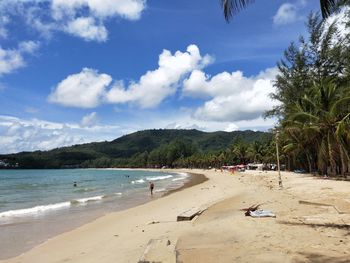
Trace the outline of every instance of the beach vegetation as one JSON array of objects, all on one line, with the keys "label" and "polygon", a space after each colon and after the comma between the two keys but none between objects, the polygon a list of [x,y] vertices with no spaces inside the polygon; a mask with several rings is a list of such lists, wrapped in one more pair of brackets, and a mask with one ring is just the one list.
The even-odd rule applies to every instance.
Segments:
[{"label": "beach vegetation", "polygon": [[151,168],[155,167],[160,168],[164,166],[171,167],[199,167],[203,168],[214,167],[220,168],[222,165],[235,164],[243,164],[250,162],[267,160],[266,149],[265,145],[271,145],[272,134],[268,132],[252,131],[218,132],[204,132],[196,130],[157,130],[155,129],[136,132],[119,138],[110,142],[97,142],[54,149],[50,151],[20,152],[22,153],[2,155],[1,159],[11,163],[18,163],[19,168],[108,168],[112,167]]},{"label": "beach vegetation", "polygon": [[276,78],[275,84],[276,92],[271,95],[273,99],[279,101],[279,104],[265,115],[277,117],[279,121],[277,129],[281,132],[282,152],[294,167],[303,167],[309,172],[316,172],[323,175],[340,175],[345,176],[349,173],[350,165],[350,62],[350,41],[349,28],[340,30],[339,25],[341,21],[328,22],[323,20],[316,14],[311,14],[307,22],[308,38],[300,37],[299,43],[291,43],[284,53],[284,57],[278,64],[279,73]]}]

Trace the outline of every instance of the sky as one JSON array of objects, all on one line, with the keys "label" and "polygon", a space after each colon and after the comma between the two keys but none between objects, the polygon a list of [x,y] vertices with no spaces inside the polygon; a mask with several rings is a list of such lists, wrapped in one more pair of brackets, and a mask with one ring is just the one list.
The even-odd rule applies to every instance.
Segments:
[{"label": "sky", "polygon": [[273,80],[278,72],[276,64],[291,41],[297,41],[300,35],[306,35],[305,21],[311,11],[319,11],[319,1],[295,0],[257,1],[235,16],[229,24],[225,21],[218,0],[179,0],[175,1],[137,0],[0,0],[0,153],[10,153],[22,151],[45,150],[63,146],[89,142],[111,140],[134,131],[157,128],[190,129],[195,128],[203,131],[266,130],[273,127],[275,119],[263,120],[263,113],[278,104],[268,96],[274,91]]}]

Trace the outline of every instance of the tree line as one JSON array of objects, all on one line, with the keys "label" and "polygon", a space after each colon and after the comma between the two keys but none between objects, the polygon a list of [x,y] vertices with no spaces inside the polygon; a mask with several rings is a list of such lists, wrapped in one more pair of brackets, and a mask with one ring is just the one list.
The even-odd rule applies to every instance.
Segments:
[{"label": "tree line", "polygon": [[336,21],[332,23],[321,19],[319,15],[313,13],[309,16],[307,24],[308,34],[307,38],[301,37],[297,43],[291,43],[284,53],[284,57],[278,64],[279,71],[274,84],[277,91],[270,96],[281,103],[265,115],[269,117],[278,117],[279,123],[276,128],[280,133],[280,141],[282,154],[292,166],[304,166],[307,171],[314,172],[324,175],[347,175],[350,171],[350,62],[350,29],[349,20],[350,13],[348,10],[345,21]]},{"label": "tree line", "polygon": [[171,168],[219,168],[225,165],[256,163],[275,163],[275,147],[274,142],[270,137],[260,141],[254,141],[250,144],[239,139],[235,141],[225,149],[217,151],[201,151],[193,142],[177,139],[166,145],[163,145],[149,152],[147,151],[136,153],[132,157],[123,159],[108,158],[104,157],[86,161],[82,163],[82,167],[120,167],[139,168],[143,167],[154,168],[161,168],[164,166]]}]

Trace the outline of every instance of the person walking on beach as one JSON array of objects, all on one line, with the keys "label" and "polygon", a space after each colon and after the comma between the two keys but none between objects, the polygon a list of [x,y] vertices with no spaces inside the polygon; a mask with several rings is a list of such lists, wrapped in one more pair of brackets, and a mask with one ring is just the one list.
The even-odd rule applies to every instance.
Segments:
[{"label": "person walking on beach", "polygon": [[153,182],[149,182],[149,187],[151,194],[152,195],[153,195],[154,183]]}]

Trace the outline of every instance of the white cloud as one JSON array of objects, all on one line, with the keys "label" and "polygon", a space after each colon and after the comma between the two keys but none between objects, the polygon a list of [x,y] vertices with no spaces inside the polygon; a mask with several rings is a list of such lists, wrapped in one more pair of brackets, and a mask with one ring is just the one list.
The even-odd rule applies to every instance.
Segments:
[{"label": "white cloud", "polygon": [[[62,31],[77,37],[79,37],[87,41],[107,41],[108,32],[105,26],[105,22],[110,19],[121,18],[128,20],[135,20],[140,19],[142,12],[146,7],[146,0],[106,0],[102,1],[98,0],[2,0],[0,3],[0,36],[7,36],[7,32],[6,25],[11,17],[11,22],[20,21],[24,19],[29,27],[36,29],[43,36],[47,38],[51,37],[52,33],[56,31]],[[7,18],[7,20],[2,19],[2,17]],[[20,17],[23,19],[16,19]]]},{"label": "white cloud", "polygon": [[238,71],[230,73],[226,72],[219,73],[211,78],[202,71],[198,70],[194,70],[191,74],[189,78],[184,81],[183,94],[187,96],[202,98],[215,96],[219,94],[222,96],[231,95],[236,92],[238,92],[243,87],[251,84],[252,80],[248,79],[244,77],[242,72]]},{"label": "white cloud", "polygon": [[194,113],[194,118],[202,120],[224,122],[233,122],[243,120],[251,120],[260,117],[265,110],[269,110],[277,103],[269,98],[269,94],[275,91],[272,82],[277,72],[277,68],[270,68],[260,73],[256,76],[250,77],[244,77],[242,72],[238,71],[230,74],[226,72],[220,73],[212,77],[206,75],[200,71],[194,71],[184,83],[183,92],[184,96],[199,97],[209,97],[210,99],[205,102],[203,106],[199,107]]},{"label": "white cloud", "polygon": [[0,38],[2,38],[6,39],[8,36],[8,29],[7,31],[6,26],[10,21],[8,17],[4,15],[0,15]]},{"label": "white cloud", "polygon": [[8,74],[17,69],[24,66],[25,64],[22,56],[18,50],[9,50],[2,49],[0,46],[0,76],[4,74]]},{"label": "white cloud", "polygon": [[22,41],[24,42],[20,42],[19,45],[18,49],[21,53],[25,53],[32,54],[36,51],[37,51],[40,45],[40,43],[39,42],[31,41]]},{"label": "white cloud", "polygon": [[140,79],[138,82],[132,83],[126,88],[121,81],[116,83],[107,94],[107,100],[112,103],[121,103],[132,102],[137,104],[143,108],[151,108],[156,106],[160,103],[167,97],[175,93],[181,79],[187,74],[196,69],[200,69],[209,63],[212,59],[207,55],[202,57],[197,46],[195,45],[191,45],[187,47],[186,52],[177,51],[173,56],[170,51],[165,50],[160,54],[158,63],[159,67],[153,71],[149,71],[144,75]]},{"label": "white cloud", "polygon": [[[54,148],[92,142],[113,140],[123,135],[140,130],[161,128],[184,129],[197,129],[208,132],[221,130],[230,131],[239,129],[266,130],[274,125],[275,120],[264,120],[261,118],[247,121],[229,122],[220,122],[199,120],[192,117],[189,111],[176,112],[170,113],[163,114],[149,115],[148,119],[137,117],[134,119],[122,122],[117,125],[102,125],[95,122],[97,115],[92,113],[83,117],[81,123],[63,123],[53,122],[37,119],[25,119],[9,116],[0,115],[0,154],[13,153],[22,151],[49,150]],[[89,125],[82,125],[84,118]],[[89,123],[89,119],[93,121]]]},{"label": "white cloud", "polygon": [[98,0],[52,0],[52,8],[54,17],[58,20],[67,15],[67,13],[72,16],[76,14],[80,10],[84,8],[88,8],[91,14],[97,17],[102,18],[118,16],[131,20],[135,20],[140,18],[141,13],[144,9],[146,5],[146,0],[106,0],[102,1]]},{"label": "white cloud", "polygon": [[106,29],[103,25],[96,25],[96,22],[94,18],[90,17],[79,17],[74,20],[70,21],[65,28],[65,31],[73,35],[78,36],[88,41],[92,41],[93,40],[101,42],[106,41],[108,36],[108,33]]},{"label": "white cloud", "polygon": [[59,83],[52,92],[49,96],[49,101],[55,103],[67,106],[85,108],[92,108],[98,106],[101,100],[104,95],[106,87],[111,83],[112,79],[109,75],[105,74],[100,74],[95,70],[87,68],[84,68],[80,73],[71,75],[66,78]]},{"label": "white cloud", "polygon": [[35,42],[31,41],[23,41],[25,42],[20,42],[18,47],[15,49],[3,49],[0,45],[0,76],[5,74],[9,74],[17,69],[25,66],[24,55],[27,54],[31,54],[38,48],[39,44]]},{"label": "white cloud", "polygon": [[34,119],[22,119],[10,116],[6,116],[0,115],[0,153],[13,153],[21,151],[48,150],[59,147],[96,141],[112,140],[124,134],[126,130],[121,127],[116,125],[92,126],[84,127],[77,123],[60,123]]},{"label": "white cloud", "polygon": [[86,108],[93,108],[104,102],[116,104],[133,103],[143,108],[152,108],[157,106],[166,98],[174,94],[179,86],[182,79],[193,70],[202,68],[210,62],[211,58],[207,55],[201,56],[198,47],[194,45],[190,45],[185,52],[178,51],[173,54],[169,51],[165,50],[160,54],[158,63],[159,67],[155,70],[146,72],[143,76],[141,76],[138,82],[131,82],[126,88],[122,81],[115,82],[113,86],[109,87],[112,79],[109,75],[103,74],[99,74],[96,70],[84,68],[80,73],[71,75],[59,83],[49,97],[49,101],[67,106]]},{"label": "white cloud", "polygon": [[283,3],[279,8],[276,14],[273,18],[273,21],[275,25],[284,25],[292,23],[298,20],[297,9],[296,5],[295,5],[288,3]]},{"label": "white cloud", "polygon": [[90,127],[95,126],[98,122],[98,117],[96,112],[92,112],[92,113],[86,115],[82,118],[81,122],[81,126],[84,127]]},{"label": "white cloud", "polygon": [[229,132],[235,131],[238,130],[239,127],[235,124],[233,123],[232,123],[228,124],[228,125],[224,130],[224,131]]}]

